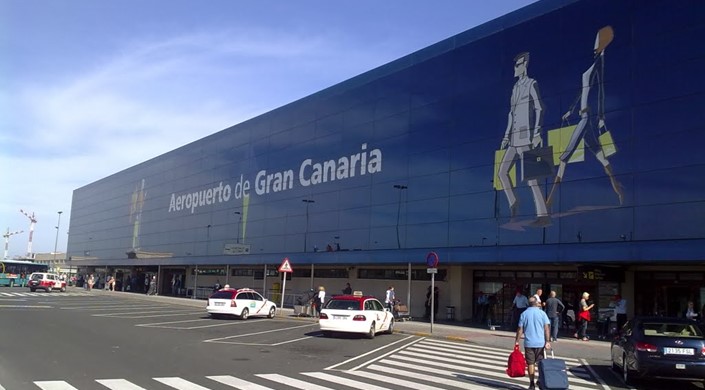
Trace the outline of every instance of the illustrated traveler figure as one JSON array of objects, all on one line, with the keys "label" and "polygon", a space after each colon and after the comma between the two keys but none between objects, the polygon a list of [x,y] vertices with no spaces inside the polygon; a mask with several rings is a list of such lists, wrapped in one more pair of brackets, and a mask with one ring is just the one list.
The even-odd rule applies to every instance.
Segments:
[{"label": "illustrated traveler figure", "polygon": [[561,313],[565,310],[565,306],[561,300],[556,297],[556,291],[551,291],[548,298],[545,303],[545,310],[548,317],[550,321],[551,332],[550,333],[550,341],[556,341],[558,336],[558,332],[562,316]]},{"label": "illustrated traveler figure", "polygon": [[529,307],[521,315],[519,319],[515,339],[515,345],[519,345],[521,337],[524,337],[524,352],[527,365],[530,383],[529,390],[535,389],[536,364],[544,358],[544,349],[551,349],[550,342],[550,322],[545,312],[539,307],[538,303],[533,296],[528,299]]},{"label": "illustrated traveler figure", "polygon": [[[610,180],[612,188],[617,195],[620,205],[624,202],[623,188],[614,175],[613,169],[599,142],[598,136],[606,130],[605,125],[604,57],[606,47],[612,42],[614,35],[612,27],[606,26],[599,30],[596,37],[594,48],[594,62],[582,75],[581,91],[576,100],[567,112],[561,117],[565,122],[579,105],[580,120],[573,132],[565,151],[559,157],[560,162],[557,174],[547,200],[549,207],[553,200],[557,187],[562,180],[565,172],[566,165],[575,152],[582,139],[585,144],[594,154],[603,167]],[[590,100],[592,91],[597,101],[592,103]],[[593,119],[597,119],[597,132],[594,127]]]},{"label": "illustrated traveler figure", "polygon": [[575,337],[584,341],[589,341],[589,338],[587,336],[587,332],[588,324],[591,319],[590,311],[594,306],[594,304],[588,304],[589,293],[583,291],[582,297],[579,303],[578,312],[579,310],[578,319],[578,328]]},{"label": "illustrated traveler figure", "polygon": [[343,294],[348,295],[352,294],[352,289],[350,283],[346,283],[345,287],[342,291]]},{"label": "illustrated traveler figure", "polygon": [[[501,144],[501,149],[507,148],[498,169],[498,176],[509,204],[511,218],[517,217],[519,205],[509,174],[518,159],[523,159],[523,153],[537,147],[542,144],[541,129],[543,106],[540,98],[536,81],[526,75],[529,61],[529,53],[525,52],[516,56],[514,60],[514,76],[518,78],[512,90],[507,126]],[[550,219],[548,215],[546,203],[537,179],[532,179],[527,182],[533,194],[537,217],[530,225],[540,227],[550,225]]]}]

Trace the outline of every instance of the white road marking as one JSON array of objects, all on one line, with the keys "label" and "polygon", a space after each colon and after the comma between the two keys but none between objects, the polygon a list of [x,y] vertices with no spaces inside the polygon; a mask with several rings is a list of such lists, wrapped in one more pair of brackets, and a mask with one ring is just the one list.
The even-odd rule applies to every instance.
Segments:
[{"label": "white road marking", "polygon": [[[416,337],[417,336],[408,336],[402,339],[378,348],[361,355],[355,357],[329,367],[323,369],[326,370],[332,370],[340,366],[359,359],[371,354],[373,354],[381,350],[388,348],[393,345],[397,344]],[[417,342],[424,339],[420,339],[412,342],[403,347],[397,349],[389,353],[382,356],[383,357],[404,348]],[[367,362],[360,366],[354,368],[351,370],[355,370],[360,367],[375,361],[380,358]]]},{"label": "white road marking", "polygon": [[256,376],[289,386],[304,390],[335,390],[330,388],[318,385],[292,378],[291,378],[277,374],[260,374]]},{"label": "white road marking", "polygon": [[203,387],[199,385],[183,379],[176,377],[166,377],[164,378],[152,378],[155,380],[173,388],[181,390],[210,390],[210,389]]},{"label": "white road marking", "polygon": [[34,382],[37,386],[43,390],[79,390],[64,381],[40,381],[38,382]]},{"label": "white road marking", "polygon": [[250,382],[228,375],[222,376],[207,376],[207,378],[229,386],[243,390],[272,390],[271,388],[262,386],[254,383]]},{"label": "white road marking", "polygon": [[377,386],[371,384],[353,380],[325,373],[319,372],[307,372],[301,374],[323,380],[337,384],[354,388],[358,389],[373,390],[391,390],[388,388]]},{"label": "white road marking", "polygon": [[135,385],[127,380],[121,379],[104,379],[102,380],[95,380],[100,384],[112,390],[146,390],[145,388]]},{"label": "white road marking", "polygon": [[251,336],[277,332],[313,326],[318,324],[307,324],[298,326],[271,330],[251,333],[246,334],[236,335],[219,338],[204,340],[204,342],[227,343],[227,342],[220,340],[226,340],[236,338]]},{"label": "white road marking", "polygon": [[353,371],[348,373],[350,374],[382,382],[383,383],[387,382],[391,382],[397,385],[402,386],[413,389],[420,390],[445,390],[445,389],[420,383],[409,381],[403,379],[397,378],[392,378],[388,375],[383,375],[370,372],[366,371]]},{"label": "white road marking", "polygon": [[[185,315],[202,314],[201,310],[197,312],[195,311],[173,312],[169,312],[165,314],[153,314],[156,312],[152,311],[151,312],[123,313],[97,314],[93,314],[90,316],[109,318],[137,319],[162,317],[175,316]],[[142,315],[133,315],[135,314],[144,314]],[[152,314],[146,314],[148,313],[154,313]]]}]

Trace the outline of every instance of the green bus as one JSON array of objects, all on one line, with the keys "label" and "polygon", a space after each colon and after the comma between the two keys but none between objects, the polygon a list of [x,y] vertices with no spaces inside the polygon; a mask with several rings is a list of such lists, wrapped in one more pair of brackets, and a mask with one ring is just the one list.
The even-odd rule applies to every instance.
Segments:
[{"label": "green bus", "polygon": [[30,275],[34,272],[48,272],[48,264],[36,263],[32,261],[20,260],[0,260],[0,286],[7,286],[11,287],[18,286],[25,286]]}]

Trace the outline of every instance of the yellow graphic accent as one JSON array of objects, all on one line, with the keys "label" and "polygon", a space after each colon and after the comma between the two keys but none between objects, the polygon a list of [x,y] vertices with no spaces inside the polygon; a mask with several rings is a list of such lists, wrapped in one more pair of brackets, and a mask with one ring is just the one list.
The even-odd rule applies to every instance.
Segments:
[{"label": "yellow graphic accent", "polygon": [[[504,156],[508,149],[501,149],[495,151],[494,169],[493,182],[494,189],[499,191],[504,189],[498,177],[498,171],[501,163]],[[512,185],[512,187],[516,186],[516,164],[514,164],[510,170],[509,175]]]},{"label": "yellow graphic accent", "polygon": [[[560,128],[551,130],[548,131],[548,144],[553,147],[554,159],[554,165],[558,165],[560,162],[560,157],[566,150],[572,134],[577,126],[575,125],[571,125]],[[575,151],[567,163],[583,162],[585,158],[584,149],[584,141],[582,138]]]},{"label": "yellow graphic accent", "polygon": [[609,157],[617,153],[617,148],[611,135],[611,131],[606,131],[599,136],[599,142],[605,157]]}]

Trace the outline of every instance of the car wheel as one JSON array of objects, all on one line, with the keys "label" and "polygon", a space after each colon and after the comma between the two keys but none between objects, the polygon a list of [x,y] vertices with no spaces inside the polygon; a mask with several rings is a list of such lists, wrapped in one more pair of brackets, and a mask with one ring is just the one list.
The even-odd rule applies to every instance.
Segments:
[{"label": "car wheel", "polygon": [[60,292],[65,292],[66,291],[66,287],[62,287],[60,290]]},{"label": "car wheel", "polygon": [[394,319],[391,319],[388,327],[386,331],[387,334],[393,334],[394,325],[395,321]]},{"label": "car wheel", "polygon": [[48,293],[51,293],[52,289],[52,287],[46,287],[45,291]]},{"label": "car wheel", "polygon": [[249,316],[249,312],[247,308],[243,308],[242,312],[241,313],[240,318],[243,320],[247,320],[247,319]]},{"label": "car wheel", "polygon": [[276,312],[276,308],[273,306],[272,306],[269,311],[268,316],[270,319],[275,317]]},{"label": "car wheel", "polygon": [[373,321],[370,326],[370,328],[366,336],[369,339],[373,339],[375,336],[375,331],[376,325]]},{"label": "car wheel", "polygon": [[30,288],[31,293],[32,292],[35,292],[37,290],[34,288]]}]

